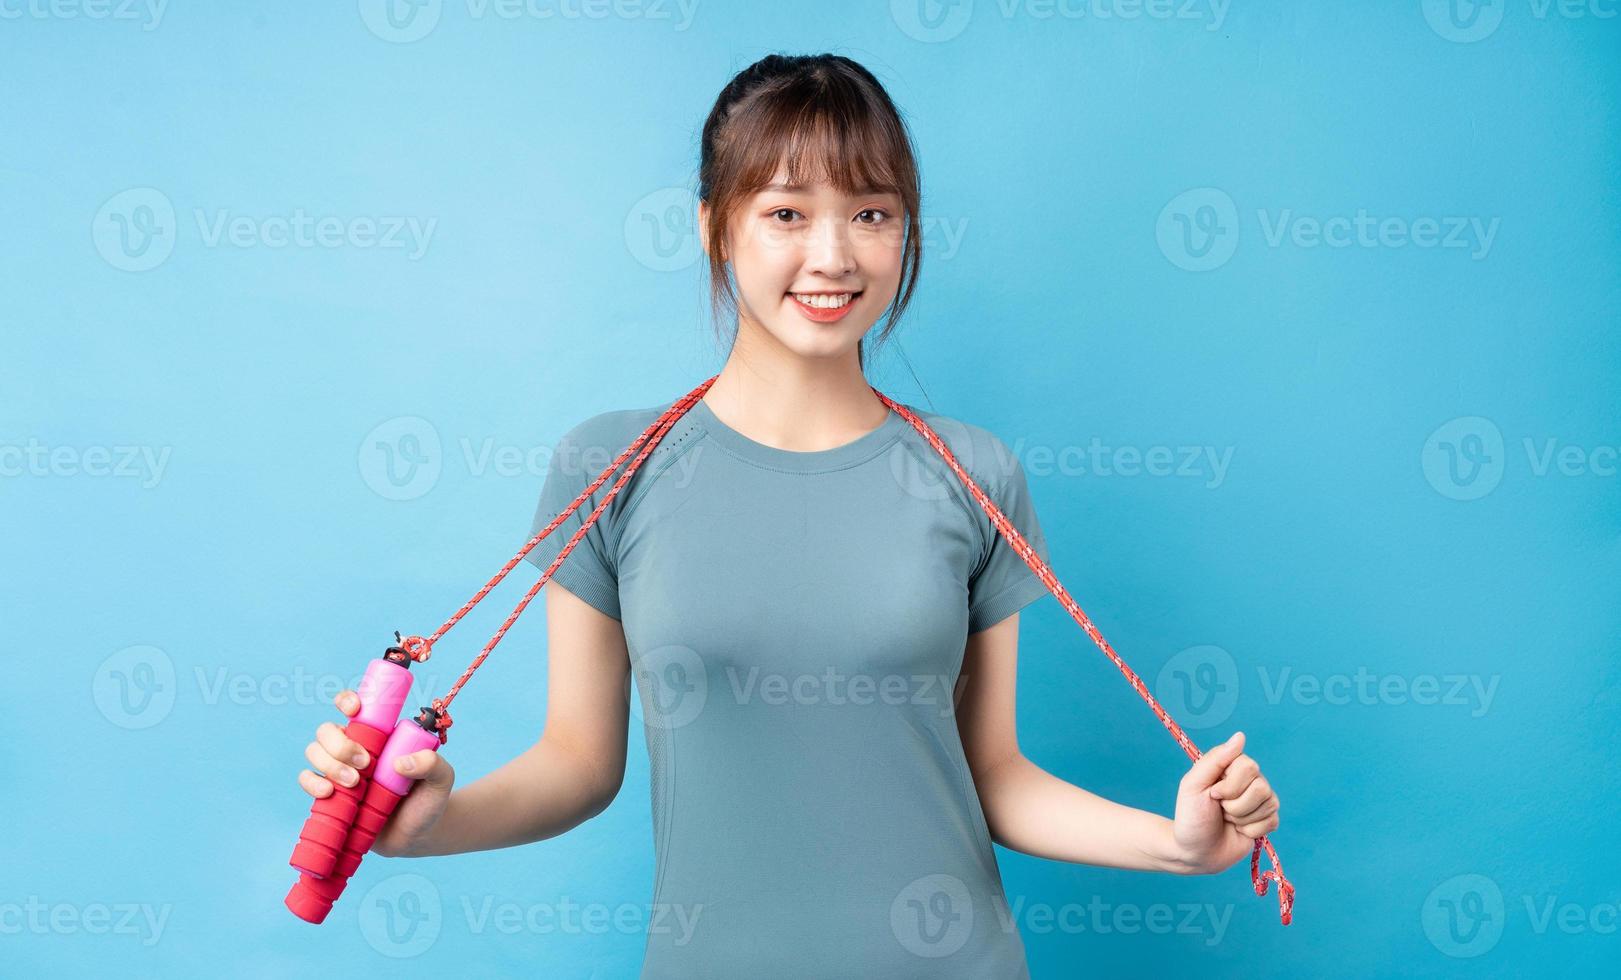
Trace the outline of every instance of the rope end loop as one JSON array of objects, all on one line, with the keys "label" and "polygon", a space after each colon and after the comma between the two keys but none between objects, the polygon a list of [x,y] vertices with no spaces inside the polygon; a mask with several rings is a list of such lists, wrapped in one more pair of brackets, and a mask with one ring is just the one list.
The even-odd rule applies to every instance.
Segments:
[{"label": "rope end loop", "polygon": [[403,637],[396,629],[395,634],[398,646],[406,652],[414,662],[421,663],[425,662],[431,657],[432,644],[428,639],[418,636]]},{"label": "rope end loop", "polygon": [[450,715],[444,698],[435,698],[430,705],[436,719],[436,725],[441,745],[448,743],[448,731],[453,724],[453,720]]},{"label": "rope end loop", "polygon": [[1285,926],[1291,924],[1295,890],[1293,885],[1284,876],[1275,858],[1269,854],[1273,861],[1273,867],[1265,872],[1259,872],[1259,857],[1266,838],[1256,839],[1250,862],[1251,868],[1252,884],[1257,895],[1264,896],[1268,893],[1269,880],[1278,882],[1278,899],[1281,924]]}]

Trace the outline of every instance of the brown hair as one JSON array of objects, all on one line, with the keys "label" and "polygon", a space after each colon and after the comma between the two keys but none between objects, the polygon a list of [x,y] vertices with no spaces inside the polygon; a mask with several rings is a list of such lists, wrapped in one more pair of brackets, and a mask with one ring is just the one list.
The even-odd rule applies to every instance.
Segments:
[{"label": "brown hair", "polygon": [[[920,180],[908,128],[882,85],[866,68],[843,56],[828,54],[789,56],[771,53],[734,76],[721,92],[702,129],[698,198],[708,204],[710,304],[718,339],[723,313],[737,314],[737,293],[722,246],[731,216],[745,200],[772,182],[779,165],[786,165],[788,181],[804,185],[825,179],[843,193],[854,194],[864,186],[898,194],[904,209],[903,265],[898,291],[874,346],[880,345],[893,331],[914,290],[921,265]],[[858,359],[865,370],[866,354],[858,340]]]}]

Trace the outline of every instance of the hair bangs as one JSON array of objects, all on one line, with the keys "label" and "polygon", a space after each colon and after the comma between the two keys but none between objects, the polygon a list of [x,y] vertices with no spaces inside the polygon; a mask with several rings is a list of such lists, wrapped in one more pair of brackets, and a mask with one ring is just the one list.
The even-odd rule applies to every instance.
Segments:
[{"label": "hair bangs", "polygon": [[910,168],[911,152],[905,140],[859,94],[833,91],[829,85],[805,93],[779,92],[754,120],[757,131],[748,134],[738,194],[754,194],[780,179],[796,187],[827,183],[846,195],[878,191],[903,195],[904,175]]}]

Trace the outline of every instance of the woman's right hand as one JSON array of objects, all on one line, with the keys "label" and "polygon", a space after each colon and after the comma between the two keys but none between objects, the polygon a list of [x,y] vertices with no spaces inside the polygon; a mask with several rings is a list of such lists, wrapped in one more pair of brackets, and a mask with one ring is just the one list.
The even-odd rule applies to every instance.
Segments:
[{"label": "woman's right hand", "polygon": [[[422,839],[444,812],[454,783],[454,767],[441,755],[429,748],[395,759],[396,772],[418,781],[396,809],[371,850],[383,856],[401,856],[410,854],[414,844]],[[313,797],[324,798],[333,792],[332,778],[351,787],[358,778],[356,767],[364,767],[368,760],[364,748],[345,735],[341,727],[328,720],[317,728],[316,739],[307,746],[305,756],[320,773],[305,769],[299,773],[299,785]],[[335,703],[348,719],[360,710],[359,696],[352,690],[344,690],[336,696]]]}]

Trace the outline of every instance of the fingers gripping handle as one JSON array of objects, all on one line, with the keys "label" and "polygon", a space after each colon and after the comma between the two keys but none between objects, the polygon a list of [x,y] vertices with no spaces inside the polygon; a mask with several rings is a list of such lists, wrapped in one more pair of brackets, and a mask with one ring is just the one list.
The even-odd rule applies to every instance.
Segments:
[{"label": "fingers gripping handle", "polygon": [[358,779],[354,786],[345,786],[332,780],[333,793],[313,803],[290,860],[292,866],[307,874],[322,878],[332,872],[350,829],[356,818],[379,757],[408,695],[412,678],[407,666],[411,660],[402,648],[392,646],[384,656],[370,662],[359,687],[360,710],[344,729],[346,736],[364,746],[369,760],[365,767],[357,767]]},{"label": "fingers gripping handle", "polygon": [[332,780],[333,790],[331,795],[314,801],[289,863],[300,871],[319,877],[325,876],[332,871],[359,810],[375,766],[375,760],[386,742],[387,732],[356,720],[345,727],[344,734],[364,747],[368,756],[368,765],[357,768],[358,780],[351,787]]},{"label": "fingers gripping handle", "polygon": [[423,749],[437,750],[441,742],[433,708],[423,708],[416,718],[400,721],[377,756],[373,775],[341,850],[329,874],[320,878],[304,873],[285,899],[287,907],[301,918],[316,924],[322,922],[399,804],[408,793],[415,781],[395,771],[395,760]]},{"label": "fingers gripping handle", "polygon": [[[438,737],[419,746],[431,748],[442,742],[451,720],[444,710],[552,574],[672,426],[716,380],[712,377],[673,405],[622,452],[562,513],[532,539],[477,593],[429,638],[411,637],[400,641],[414,659],[426,659],[432,643],[450,629],[498,584],[538,542],[552,532],[634,454],[634,459],[537,582],[528,592],[443,699],[435,699],[434,708],[423,710],[431,718]],[[287,897],[288,907],[310,922],[321,922],[356,867],[364,848],[356,849],[346,837],[345,849],[325,878],[305,874]],[[357,810],[349,836],[357,846],[364,839],[368,848],[375,835],[369,825],[386,823],[387,813],[398,802],[385,795],[374,798],[372,807],[363,803]],[[393,761],[391,757],[380,759],[373,770],[367,797],[375,786],[398,798],[409,790],[409,783],[393,780]]]}]

